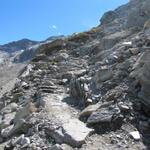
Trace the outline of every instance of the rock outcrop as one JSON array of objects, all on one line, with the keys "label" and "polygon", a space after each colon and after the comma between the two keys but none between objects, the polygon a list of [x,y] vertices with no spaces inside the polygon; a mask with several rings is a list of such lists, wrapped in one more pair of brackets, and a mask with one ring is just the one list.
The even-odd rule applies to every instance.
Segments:
[{"label": "rock outcrop", "polygon": [[25,68],[21,70],[11,89],[2,94],[0,105],[0,148],[16,150],[24,149],[35,150],[41,149],[58,150],[70,150],[74,149],[85,150],[95,150],[99,149],[108,150],[130,149],[134,150],[141,149],[150,149],[149,141],[150,129],[150,65],[150,30],[149,26],[150,4],[150,0],[131,0],[129,3],[116,9],[116,10],[105,13],[101,20],[101,24],[89,31],[72,35],[67,37],[48,42],[38,47],[36,56],[27,64]]}]

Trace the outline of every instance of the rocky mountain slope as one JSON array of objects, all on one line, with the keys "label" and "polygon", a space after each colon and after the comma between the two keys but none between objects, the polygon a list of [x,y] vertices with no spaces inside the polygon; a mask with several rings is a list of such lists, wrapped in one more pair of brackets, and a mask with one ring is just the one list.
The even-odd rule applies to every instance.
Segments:
[{"label": "rocky mountain slope", "polygon": [[[21,62],[25,62],[30,60],[36,53],[36,49],[41,45],[46,43],[51,42],[54,40],[62,38],[63,38],[65,37],[61,35],[59,36],[52,36],[43,41],[33,41],[28,39],[24,39],[16,41],[11,42],[7,44],[1,45],[0,46],[0,57],[4,56],[4,54],[6,55],[7,53],[7,57],[10,57],[11,61],[19,63]],[[0,61],[1,64],[3,62],[1,61]]]},{"label": "rocky mountain slope", "polygon": [[150,87],[150,22],[149,18],[150,12],[150,0],[132,0],[127,4],[115,10],[105,13],[101,20],[101,24],[87,32],[79,33],[62,39],[58,39],[52,42],[44,44],[39,47],[36,55],[20,73],[14,87],[11,91],[7,92],[1,97],[0,109],[0,125],[1,129],[0,140],[1,143],[0,148],[8,150],[41,150],[99,150],[135,150],[150,149],[150,99],[150,95],[149,91]]},{"label": "rocky mountain slope", "polygon": [[33,45],[38,44],[36,43],[40,43],[36,41],[32,41],[28,39],[23,39],[21,40],[12,42],[1,46],[0,47],[1,50],[6,52],[11,53],[22,50],[26,49],[32,46]]}]

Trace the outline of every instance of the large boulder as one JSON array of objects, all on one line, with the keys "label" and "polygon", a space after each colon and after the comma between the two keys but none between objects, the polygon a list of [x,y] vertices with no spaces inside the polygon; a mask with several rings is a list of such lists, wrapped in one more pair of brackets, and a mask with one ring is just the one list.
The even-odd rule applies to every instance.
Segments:
[{"label": "large boulder", "polygon": [[88,128],[85,124],[77,119],[69,119],[71,120],[67,120],[69,121],[61,125],[61,127],[57,128],[58,129],[48,131],[48,133],[51,137],[55,139],[56,142],[60,144],[65,143],[71,145],[73,147],[80,147],[85,143],[86,139],[91,132],[93,132],[93,129]]},{"label": "large boulder", "polygon": [[122,125],[123,117],[121,114],[120,110],[117,106],[113,105],[112,106],[102,107],[98,109],[90,115],[90,116],[87,121],[88,124],[93,125],[98,125],[98,127],[102,132],[102,130],[111,129],[116,129],[120,127]]},{"label": "large boulder", "polygon": [[147,51],[143,53],[136,62],[133,68],[134,70],[131,72],[130,77],[135,78],[136,80],[137,85],[134,87],[139,88],[138,91],[138,95],[141,99],[141,101],[145,106],[145,107],[149,109],[150,107],[150,79],[150,51]]}]

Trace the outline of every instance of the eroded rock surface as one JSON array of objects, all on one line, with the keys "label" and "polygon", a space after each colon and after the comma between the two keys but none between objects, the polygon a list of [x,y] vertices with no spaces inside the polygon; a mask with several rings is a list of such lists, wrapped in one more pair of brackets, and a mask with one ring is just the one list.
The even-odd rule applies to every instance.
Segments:
[{"label": "eroded rock surface", "polygon": [[52,42],[44,44],[39,47],[37,55],[29,63],[20,73],[10,90],[3,92],[0,101],[0,148],[16,150],[25,149],[34,150],[43,149],[69,150],[73,149],[86,150],[95,150],[99,149],[106,150],[112,149],[116,150],[125,149],[131,150],[144,149],[149,149],[150,121],[150,92],[149,94],[150,86],[150,51],[149,53],[150,45],[149,12],[149,0],[131,0],[129,3],[105,14],[102,18],[99,26],[94,28],[89,31],[72,35],[62,39],[58,39]]}]

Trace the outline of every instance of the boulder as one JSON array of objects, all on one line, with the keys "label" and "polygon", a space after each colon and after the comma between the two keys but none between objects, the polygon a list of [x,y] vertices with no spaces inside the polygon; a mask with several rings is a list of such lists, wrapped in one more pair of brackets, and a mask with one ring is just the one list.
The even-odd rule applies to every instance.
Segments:
[{"label": "boulder", "polygon": [[98,125],[99,127],[99,128],[103,129],[105,126],[105,129],[109,128],[110,129],[114,129],[118,128],[122,125],[123,117],[120,113],[120,109],[118,107],[114,106],[110,106],[108,107],[104,107],[100,108],[96,111],[91,114],[87,121],[88,124],[91,125]]},{"label": "boulder", "polygon": [[96,104],[94,105],[90,105],[83,110],[80,114],[81,119],[83,117],[88,117],[100,107],[100,104]]},{"label": "boulder", "polygon": [[135,78],[137,83],[138,84],[134,87],[137,88],[138,88],[138,95],[140,98],[141,103],[144,104],[145,110],[146,111],[148,110],[147,114],[150,114],[149,110],[150,108],[150,91],[149,93],[150,89],[150,59],[149,61],[150,55],[150,51],[145,51],[139,58],[136,62],[133,67],[133,71],[130,73],[130,77]]},{"label": "boulder", "polygon": [[93,129],[88,128],[85,124],[77,119],[71,119],[69,120],[60,127],[62,128],[55,129],[57,130],[51,131],[49,132],[50,136],[52,136],[55,140],[56,142],[60,144],[65,143],[71,145],[73,147],[80,147],[84,144],[86,139],[89,134],[91,134],[92,131],[93,133]]},{"label": "boulder", "polygon": [[85,140],[88,135],[92,132],[92,129],[86,127],[86,125],[80,121],[76,119],[70,119],[69,122],[64,124],[63,127],[64,131],[65,139],[66,142],[71,144],[73,146],[78,147],[85,143]]},{"label": "boulder", "polygon": [[128,50],[132,53],[130,54],[136,55],[140,52],[139,48],[131,48]]}]

